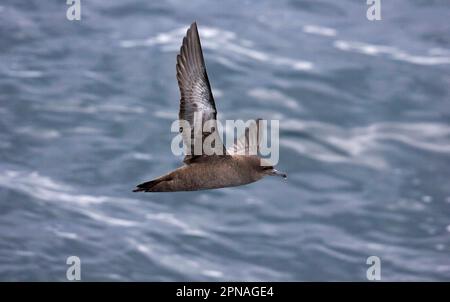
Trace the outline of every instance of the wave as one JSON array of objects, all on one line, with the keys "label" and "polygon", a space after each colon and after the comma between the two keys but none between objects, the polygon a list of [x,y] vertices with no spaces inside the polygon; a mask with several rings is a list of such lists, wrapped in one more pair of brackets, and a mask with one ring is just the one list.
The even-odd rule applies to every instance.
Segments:
[{"label": "wave", "polygon": [[300,107],[299,103],[296,100],[285,95],[281,92],[275,89],[267,89],[262,87],[260,88],[255,88],[248,91],[247,94],[252,97],[260,101],[269,102],[273,104],[280,104],[287,108],[291,110],[294,109],[299,109]]},{"label": "wave", "polygon": [[[157,211],[146,214],[141,221],[135,221],[109,216],[99,206],[106,203],[113,204],[120,207],[125,205],[129,211],[134,210],[138,215],[140,212],[140,206],[136,205],[140,201],[136,199],[123,198],[101,195],[78,194],[75,189],[68,185],[43,175],[36,171],[30,172],[13,170],[9,169],[0,172],[0,187],[6,188],[26,194],[38,200],[54,203],[61,207],[66,207],[94,220],[110,225],[124,227],[136,227],[145,224],[145,219],[173,226],[181,230],[182,233],[194,236],[204,236],[206,233],[177,218],[174,214],[166,212]],[[70,234],[66,234],[60,232],[56,235],[63,237],[74,237]]]},{"label": "wave", "polygon": [[103,203],[108,200],[108,196],[96,196],[73,193],[74,189],[67,185],[56,181],[35,171],[31,172],[11,170],[5,170],[0,172],[0,186],[24,193],[39,200],[54,202],[62,202],[73,203],[86,206],[87,205]]},{"label": "wave", "polygon": [[[238,68],[237,61],[241,61],[243,57],[256,61],[263,62],[284,67],[288,67],[294,70],[303,71],[308,71],[314,69],[314,64],[308,61],[278,56],[273,54],[266,53],[252,48],[254,44],[252,41],[240,38],[233,32],[213,27],[201,26],[199,29],[202,41],[202,45],[204,49],[209,49],[214,50],[218,62],[222,63],[228,67]],[[175,30],[157,34],[156,36],[145,39],[137,40],[124,40],[120,41],[120,46],[124,48],[144,47],[155,46],[160,46],[163,51],[178,51],[183,37],[188,29],[183,27]]]},{"label": "wave", "polygon": [[316,122],[307,122],[291,119],[282,122],[280,126],[282,130],[314,134],[314,139],[305,139],[301,141],[293,138],[282,138],[279,144],[295,151],[300,154],[323,161],[330,162],[354,162],[374,168],[381,169],[388,166],[383,156],[383,153],[379,151],[382,147],[395,142],[421,150],[444,154],[450,154],[450,126],[438,123],[412,123],[384,122],[376,123],[363,127],[356,127],[348,129],[333,125]]},{"label": "wave", "polygon": [[[439,65],[450,64],[450,50],[441,48],[432,48],[428,50],[428,55],[414,55],[406,51],[394,46],[380,45],[373,44],[356,41],[336,40],[332,43],[334,47],[342,51],[353,52],[373,56],[384,55],[391,59],[410,63],[420,65]],[[332,28],[315,25],[305,25],[302,29],[305,33],[318,35],[328,37],[333,37],[337,36],[337,31]]]},{"label": "wave", "polygon": [[311,34],[321,35],[322,36],[333,37],[337,35],[337,31],[335,29],[321,26],[311,25],[307,25],[303,26],[303,32]]},{"label": "wave", "polygon": [[110,202],[129,204],[131,200],[120,198],[100,195],[100,196],[76,193],[75,189],[66,184],[54,180],[35,171],[31,172],[11,170],[0,171],[0,187],[6,188],[26,194],[36,199],[57,204],[61,207],[69,206],[70,210],[74,210],[92,219],[112,225],[128,227],[137,225],[135,222],[108,216],[102,213],[101,209],[97,209],[92,206]]},{"label": "wave", "polygon": [[40,71],[36,70],[8,70],[6,73],[7,76],[19,78],[40,78],[44,76],[44,73]]},{"label": "wave", "polygon": [[338,40],[334,42],[334,47],[340,50],[345,51],[361,53],[362,54],[374,56],[379,55],[386,55],[390,58],[395,60],[402,61],[414,64],[421,65],[435,65],[450,64],[450,56],[435,55],[429,56],[421,56],[413,55],[403,50],[399,49],[395,47],[371,44],[367,43]]},{"label": "wave", "polygon": [[186,234],[194,236],[204,236],[207,234],[206,233],[198,229],[192,227],[188,224],[182,221],[177,218],[171,213],[152,213],[146,215],[146,218],[150,220],[154,220],[159,221],[172,226],[176,227],[180,229]]}]

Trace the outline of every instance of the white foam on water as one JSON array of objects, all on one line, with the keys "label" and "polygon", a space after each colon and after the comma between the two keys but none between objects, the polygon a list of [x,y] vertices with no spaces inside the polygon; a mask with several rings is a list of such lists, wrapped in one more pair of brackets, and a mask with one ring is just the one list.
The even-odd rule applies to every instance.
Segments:
[{"label": "white foam on water", "polygon": [[145,214],[147,219],[159,221],[176,227],[180,229],[185,233],[194,236],[204,236],[207,234],[206,233],[199,229],[193,227],[187,223],[177,218],[174,214],[170,213],[160,213],[152,214],[154,213]]},{"label": "white foam on water", "polygon": [[[279,56],[267,53],[254,49],[254,42],[247,39],[241,39],[233,32],[213,27],[205,26],[201,26],[199,30],[202,42],[202,48],[207,49],[214,50],[218,62],[223,62],[225,65],[234,69],[239,66],[239,61],[244,57],[255,61],[287,67],[299,71],[308,71],[313,69],[314,65],[312,62]],[[140,40],[124,40],[120,41],[120,47],[126,48],[160,46],[165,51],[178,51],[187,28],[183,27],[175,30],[157,34],[156,36]],[[329,30],[323,30],[329,34]]]},{"label": "white foam on water", "polygon": [[299,103],[296,100],[285,95],[281,92],[275,89],[268,89],[261,87],[252,89],[247,92],[248,95],[254,98],[268,103],[272,103],[274,106],[279,104],[290,109],[299,109],[300,107]]},{"label": "white foam on water", "polygon": [[313,34],[330,37],[333,37],[337,35],[337,31],[336,30],[332,28],[314,25],[306,25],[302,27],[303,32],[310,34]]},{"label": "white foam on water", "polygon": [[384,159],[383,152],[379,152],[380,148],[393,142],[404,144],[422,150],[445,154],[450,154],[450,126],[438,123],[414,123],[384,122],[376,123],[363,127],[356,127],[347,129],[334,125],[316,122],[311,122],[289,119],[284,121],[279,125],[283,129],[291,131],[298,131],[308,133],[314,133],[318,141],[304,140],[299,140],[291,138],[281,138],[280,145],[294,150],[300,154],[324,161],[329,162],[353,162],[379,169],[387,168],[387,164]]},{"label": "white foam on water", "polygon": [[223,273],[221,271],[215,270],[204,270],[203,269],[202,274],[208,277],[216,278],[220,278],[223,277]]},{"label": "white foam on water", "polygon": [[7,73],[8,76],[19,78],[39,78],[43,76],[44,75],[43,72],[36,70],[9,70]]},{"label": "white foam on water", "polygon": [[49,140],[58,138],[61,136],[60,132],[54,129],[40,129],[35,127],[27,126],[25,127],[20,127],[15,130],[19,135],[27,135],[38,139]]},{"label": "white foam on water", "polygon": [[334,47],[342,51],[355,52],[371,56],[384,55],[392,59],[406,62],[419,65],[437,65],[450,64],[450,56],[446,56],[441,52],[442,56],[431,55],[433,56],[421,56],[409,54],[408,52],[402,50],[395,47],[358,42],[352,41],[336,40],[334,43]]}]

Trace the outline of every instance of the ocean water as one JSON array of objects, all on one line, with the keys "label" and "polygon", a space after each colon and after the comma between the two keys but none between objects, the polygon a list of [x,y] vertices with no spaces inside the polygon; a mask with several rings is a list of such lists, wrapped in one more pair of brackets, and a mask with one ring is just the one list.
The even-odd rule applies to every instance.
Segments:
[{"label": "ocean water", "polygon": [[[66,281],[67,257],[78,256],[81,261],[81,279],[87,281],[366,281],[367,257],[379,256],[382,281],[450,280],[450,21],[449,1],[381,1],[381,21],[367,21],[365,0],[325,1],[298,0],[212,1],[81,0],[81,21],[66,20],[67,1],[3,0],[0,4],[0,281]],[[220,120],[260,118],[280,120],[280,170],[289,173],[288,181],[271,177],[247,186],[189,193],[131,193],[135,185],[180,166],[182,158],[171,154],[171,123],[177,117],[179,96],[175,75],[175,59],[186,29],[192,21],[197,20]]]}]

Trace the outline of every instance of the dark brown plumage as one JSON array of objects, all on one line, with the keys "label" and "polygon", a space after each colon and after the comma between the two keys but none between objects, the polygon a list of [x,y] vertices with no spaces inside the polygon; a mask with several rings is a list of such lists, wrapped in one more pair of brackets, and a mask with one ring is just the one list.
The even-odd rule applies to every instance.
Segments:
[{"label": "dark brown plumage", "polygon": [[[188,30],[180,49],[180,53],[177,57],[177,63],[176,67],[177,73],[177,78],[181,96],[180,100],[179,119],[187,121],[190,125],[194,125],[194,113],[202,114],[202,124],[209,120],[217,121],[217,112],[208,77],[202,51],[199,34],[195,21]],[[190,150],[193,150],[195,142],[194,137],[194,131],[191,131]],[[198,136],[204,141],[211,133],[207,132],[203,132],[203,136]],[[187,155],[184,162],[188,162],[193,156]],[[223,146],[219,136],[215,139]],[[217,128],[216,122],[214,122],[214,127]],[[186,138],[184,143],[189,143]],[[226,153],[224,147],[222,152]]]},{"label": "dark brown plumage", "polygon": [[[242,185],[257,181],[267,175],[278,175],[286,178],[286,174],[280,173],[271,166],[261,165],[261,158],[255,155],[249,155],[249,141],[248,132],[236,144],[233,149],[235,155],[228,154],[220,138],[215,136],[216,148],[222,149],[223,155],[186,155],[184,161],[185,165],[167,174],[153,180],[138,185],[134,191],[157,192],[192,191]],[[180,102],[179,119],[189,122],[189,127],[193,128],[195,114],[201,114],[201,123],[212,121],[213,127],[211,132],[204,132],[199,136],[194,136],[194,131],[184,131],[180,128],[185,146],[193,152],[195,143],[203,145],[203,141],[211,135],[217,135],[214,130],[217,126],[216,120],[217,112],[208,77],[203,56],[197,25],[195,21],[189,28],[181,46],[180,53],[177,57],[177,78],[181,96]],[[254,123],[252,126],[258,129],[258,123]],[[201,143],[194,140],[200,139]]]}]

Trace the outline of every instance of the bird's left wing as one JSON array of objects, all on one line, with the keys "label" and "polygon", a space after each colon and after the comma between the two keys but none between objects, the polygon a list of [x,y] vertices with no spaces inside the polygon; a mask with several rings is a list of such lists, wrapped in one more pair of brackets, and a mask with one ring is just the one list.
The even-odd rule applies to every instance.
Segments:
[{"label": "bird's left wing", "polygon": [[[195,21],[189,28],[181,46],[180,53],[177,57],[177,63],[176,67],[177,73],[177,78],[181,96],[179,114],[179,120],[188,122],[191,130],[194,130],[194,116],[197,116],[201,122],[201,128],[208,121],[213,124],[211,128],[213,130],[217,129],[216,117],[217,113],[215,104],[207,74],[204,60],[198,30]],[[199,135],[194,135],[194,131],[185,131],[180,123],[180,132],[182,132],[183,139],[185,146],[188,151],[184,160],[187,164],[196,157],[205,155],[203,153],[199,154],[194,153],[194,146],[199,143],[202,147],[205,139],[217,131],[203,132]],[[225,150],[223,143],[220,137],[215,137],[215,147]],[[196,129],[201,131],[203,129]]]}]

